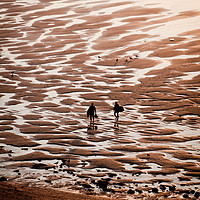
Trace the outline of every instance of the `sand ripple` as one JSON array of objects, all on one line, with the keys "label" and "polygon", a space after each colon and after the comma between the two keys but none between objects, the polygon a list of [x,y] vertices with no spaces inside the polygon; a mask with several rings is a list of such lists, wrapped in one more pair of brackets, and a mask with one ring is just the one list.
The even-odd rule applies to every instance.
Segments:
[{"label": "sand ripple", "polygon": [[[108,193],[128,192],[136,183],[148,195],[147,186],[152,188],[152,183],[170,185],[176,185],[176,189],[195,189],[200,186],[199,175],[199,144],[200,102],[199,91],[200,82],[199,27],[196,23],[200,16],[200,10],[174,10],[167,6],[163,9],[161,4],[148,4],[144,1],[137,2],[129,1],[77,1],[62,0],[58,1],[30,1],[24,2],[18,1],[1,1],[0,20],[1,24],[0,41],[1,45],[0,72],[0,138],[1,170],[0,175],[16,181],[25,181],[40,185],[47,185],[53,187],[65,187],[77,190],[88,190],[88,184],[92,185],[90,192],[101,192],[97,188],[102,186],[109,179],[112,189]],[[89,123],[86,117],[86,110],[92,101],[96,104],[99,117],[95,122],[95,127],[88,127]],[[125,107],[125,111],[121,114],[119,122],[115,124],[112,108],[115,100]],[[168,197],[175,195],[166,193]]]}]

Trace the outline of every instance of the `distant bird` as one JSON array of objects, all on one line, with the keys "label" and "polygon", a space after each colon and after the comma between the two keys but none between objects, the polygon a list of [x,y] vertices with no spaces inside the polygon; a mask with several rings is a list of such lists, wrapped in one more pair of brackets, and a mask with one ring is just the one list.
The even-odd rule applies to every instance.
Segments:
[{"label": "distant bird", "polygon": [[125,65],[127,63],[128,65],[129,61],[127,58],[124,63]]},{"label": "distant bird", "polygon": [[115,61],[115,64],[113,65],[116,65],[118,61],[118,57]]},{"label": "distant bird", "polygon": [[130,60],[132,60],[132,57],[129,57]]},{"label": "distant bird", "polygon": [[100,57],[102,56],[98,56],[98,59],[102,58]]},{"label": "distant bird", "polygon": [[136,58],[138,58],[140,56],[136,54],[135,57]]},{"label": "distant bird", "polygon": [[14,75],[14,71],[11,72],[11,77],[15,76]]},{"label": "distant bird", "polygon": [[13,151],[11,150],[9,150],[8,155],[10,158],[12,155]]}]

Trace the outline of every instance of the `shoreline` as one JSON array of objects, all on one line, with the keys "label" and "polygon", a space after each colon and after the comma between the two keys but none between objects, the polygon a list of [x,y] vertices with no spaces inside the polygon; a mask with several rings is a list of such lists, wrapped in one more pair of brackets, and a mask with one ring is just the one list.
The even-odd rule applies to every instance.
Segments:
[{"label": "shoreline", "polygon": [[4,182],[0,181],[0,199],[3,200],[59,200],[108,200],[116,200],[113,198],[111,198],[94,195],[88,195],[79,193],[67,192],[51,188],[35,187],[31,186],[27,186],[27,184],[20,184],[8,181]]}]

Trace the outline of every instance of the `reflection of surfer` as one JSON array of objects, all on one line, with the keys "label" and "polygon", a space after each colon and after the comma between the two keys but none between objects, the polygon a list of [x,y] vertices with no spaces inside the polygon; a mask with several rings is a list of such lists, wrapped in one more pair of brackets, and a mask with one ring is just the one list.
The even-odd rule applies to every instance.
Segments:
[{"label": "reflection of surfer", "polygon": [[87,112],[87,117],[91,118],[90,119],[90,123],[92,123],[93,122],[94,124],[94,118],[97,117],[96,110],[96,108],[93,103],[92,103],[88,109]]},{"label": "reflection of surfer", "polygon": [[[95,131],[98,130],[98,126],[95,126],[94,124],[90,124],[87,129],[88,132],[90,133],[93,134],[94,132],[92,132],[93,130]],[[90,132],[91,131],[91,132]]]},{"label": "reflection of surfer", "polygon": [[113,109],[114,111],[114,115],[117,120],[119,119],[119,112],[123,112],[124,110],[125,109],[121,106],[118,106],[120,105],[116,102],[115,101],[115,105]]}]

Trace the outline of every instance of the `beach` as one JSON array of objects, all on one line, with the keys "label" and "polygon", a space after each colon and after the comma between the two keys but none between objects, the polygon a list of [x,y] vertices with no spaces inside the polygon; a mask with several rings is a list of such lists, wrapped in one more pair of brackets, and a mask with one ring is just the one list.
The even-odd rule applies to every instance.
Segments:
[{"label": "beach", "polygon": [[[77,1],[65,0],[32,0],[27,2],[20,0],[4,0],[0,2],[1,7],[0,12],[1,29],[0,36],[1,50],[0,65],[0,190],[5,199],[26,199],[28,194],[31,199],[53,199],[60,194],[59,199],[165,199],[198,199],[200,191],[200,105],[200,3],[194,0],[188,1],[172,0],[138,0],[134,1],[116,0]],[[95,105],[98,116],[95,120],[94,124],[90,124],[86,112],[91,103]],[[120,114],[119,120],[114,119],[113,108],[116,101],[125,109]],[[14,194],[16,190],[20,192]]]}]

